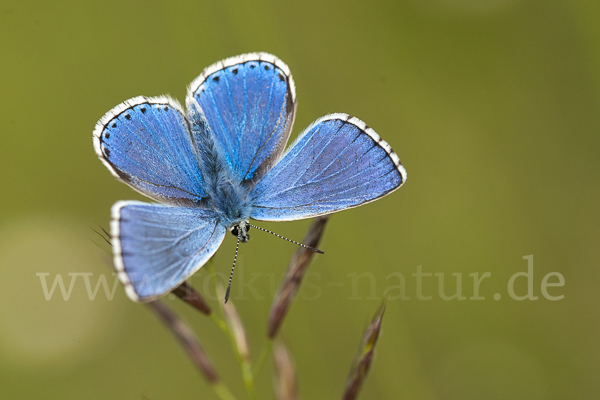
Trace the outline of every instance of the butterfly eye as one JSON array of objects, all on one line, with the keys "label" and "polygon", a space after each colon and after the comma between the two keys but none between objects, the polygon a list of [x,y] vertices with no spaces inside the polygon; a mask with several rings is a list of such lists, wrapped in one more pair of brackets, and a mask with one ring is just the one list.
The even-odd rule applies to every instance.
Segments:
[{"label": "butterfly eye", "polygon": [[[236,225],[230,228],[230,232],[236,237],[238,236],[239,230],[239,225]],[[250,225],[248,223],[246,227],[246,231],[247,233],[250,229]],[[247,238],[248,237],[250,236],[246,234]]]}]

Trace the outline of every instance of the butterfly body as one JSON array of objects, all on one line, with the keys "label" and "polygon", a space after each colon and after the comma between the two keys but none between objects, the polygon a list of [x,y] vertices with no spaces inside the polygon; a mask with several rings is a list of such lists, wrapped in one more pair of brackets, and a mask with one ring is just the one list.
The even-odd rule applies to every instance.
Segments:
[{"label": "butterfly body", "polygon": [[202,266],[216,252],[228,230],[244,243],[249,240],[250,220],[282,221],[308,218],[358,206],[377,199],[399,188],[406,179],[406,172],[391,147],[363,122],[346,114],[331,114],[314,122],[283,152],[291,131],[296,108],[295,87],[288,67],[274,56],[264,53],[251,53],[224,60],[207,68],[190,86],[186,100],[186,111],[174,100],[166,96],[132,98],[112,109],[97,123],[93,137],[96,154],[115,177],[159,203],[119,202],[112,207],[111,234],[113,238],[115,267],[129,297],[136,301],[151,301],[173,290]]},{"label": "butterfly body", "polygon": [[[242,184],[241,180],[235,175],[216,141],[203,113],[195,100],[189,100],[187,104],[189,118],[193,137],[198,138],[197,154],[202,176],[206,182],[206,194],[205,201],[200,203],[201,207],[212,209],[219,217],[219,222],[231,231],[242,222],[244,227],[248,224],[251,213],[251,207],[250,186]],[[247,234],[242,234],[242,241],[246,242],[248,238]]]}]

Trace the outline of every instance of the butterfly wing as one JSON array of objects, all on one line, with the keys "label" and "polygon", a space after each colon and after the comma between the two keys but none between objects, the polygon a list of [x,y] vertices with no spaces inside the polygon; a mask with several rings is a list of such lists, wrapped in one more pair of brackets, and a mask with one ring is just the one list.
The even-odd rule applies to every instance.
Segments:
[{"label": "butterfly wing", "polygon": [[264,53],[252,53],[226,59],[207,68],[191,85],[188,91],[188,98],[193,97],[202,109],[215,138],[235,176],[252,187],[276,162],[284,149],[289,137],[294,118],[296,105],[294,84],[288,66],[274,56]]},{"label": "butterfly wing", "polygon": [[155,299],[173,290],[205,264],[217,250],[224,238],[226,229],[218,221],[216,214],[211,211],[191,208],[164,206],[132,201],[116,202],[112,209],[111,233],[114,247],[114,261],[118,276],[125,287],[127,295],[134,301],[147,302]]},{"label": "butterfly wing", "polygon": [[251,217],[258,220],[278,221],[302,219],[330,213],[360,205],[377,199],[399,188],[406,181],[406,172],[399,159],[388,144],[363,122],[346,114],[332,114],[322,118],[311,125],[298,139],[281,159],[254,188],[251,194],[254,199]]},{"label": "butterfly wing", "polygon": [[94,147],[98,156],[113,175],[136,190],[153,199],[168,204],[190,206],[197,204],[206,194],[197,156],[193,145],[188,122],[179,104],[170,98],[162,96],[152,98],[138,97],[128,100],[112,109],[99,120],[93,133]]}]

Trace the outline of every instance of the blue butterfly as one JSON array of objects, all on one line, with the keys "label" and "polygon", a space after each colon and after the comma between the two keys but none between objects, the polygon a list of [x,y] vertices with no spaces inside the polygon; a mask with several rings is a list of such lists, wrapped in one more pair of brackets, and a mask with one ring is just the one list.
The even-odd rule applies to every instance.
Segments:
[{"label": "blue butterfly", "polygon": [[186,113],[177,101],[167,96],[132,98],[116,106],[100,119],[93,132],[94,149],[99,158],[115,177],[161,205],[132,201],[119,201],[112,208],[111,234],[113,239],[115,267],[129,297],[135,301],[145,302],[154,300],[174,290],[207,262],[218,249],[228,230],[244,243],[249,239],[250,219],[269,221],[287,221],[308,218],[358,206],[375,200],[399,188],[406,181],[406,172],[392,148],[362,121],[346,114],[330,114],[319,119],[309,126],[288,149],[284,150],[292,128],[297,103],[294,84],[288,66],[274,56],[266,53],[250,53],[226,59],[208,67],[191,83],[186,96]]}]

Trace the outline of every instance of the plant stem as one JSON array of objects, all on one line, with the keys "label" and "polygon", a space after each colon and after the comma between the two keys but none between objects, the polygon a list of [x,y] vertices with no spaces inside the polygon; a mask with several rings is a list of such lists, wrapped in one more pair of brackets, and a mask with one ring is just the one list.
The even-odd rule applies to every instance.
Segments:
[{"label": "plant stem", "polygon": [[247,393],[250,400],[255,400],[256,398],[255,390],[254,385],[254,378],[253,378],[251,365],[247,362],[242,361],[241,367],[242,369],[242,373]]},{"label": "plant stem", "polygon": [[236,400],[235,398],[227,388],[222,382],[220,382],[212,386],[215,392],[216,392],[220,399],[225,400]]},{"label": "plant stem", "polygon": [[[240,366],[245,387],[249,400],[256,400],[256,395],[254,385],[254,379],[251,366],[249,362],[240,352],[235,339],[233,332],[231,332],[230,327],[222,316],[224,315],[223,304],[221,301],[217,300],[221,316],[217,316],[216,313],[212,313],[210,317],[228,337],[234,349],[236,357]],[[213,265],[209,264],[209,270],[215,281],[215,287],[216,293],[219,293],[217,277]]]},{"label": "plant stem", "polygon": [[222,400],[235,400],[235,398],[219,378],[210,361],[201,346],[196,336],[190,328],[165,304],[162,301],[158,300],[153,302],[148,303],[147,306],[154,311],[158,318],[166,325],[182,347],[198,370],[203,374],[212,388]]},{"label": "plant stem", "polygon": [[267,339],[266,343],[264,344],[261,352],[255,364],[253,371],[254,377],[258,377],[263,366],[265,362],[272,350],[273,343],[271,339]]}]

